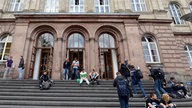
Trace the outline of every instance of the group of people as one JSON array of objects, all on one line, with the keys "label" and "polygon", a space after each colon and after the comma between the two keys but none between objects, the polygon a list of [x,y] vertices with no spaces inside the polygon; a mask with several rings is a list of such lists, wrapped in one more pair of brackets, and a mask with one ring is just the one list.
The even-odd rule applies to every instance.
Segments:
[{"label": "group of people", "polygon": [[[91,81],[91,84],[94,84],[95,81],[98,85],[99,84],[98,80],[99,74],[100,73],[96,72],[94,68],[93,68],[91,72],[89,72],[89,74],[86,72],[84,68],[80,67],[79,61],[75,58],[74,59],[72,63],[72,65],[69,61],[67,57],[63,64],[63,74],[62,79],[65,80],[69,80],[70,77],[74,77],[72,78],[76,80],[80,78],[80,85],[82,85],[83,81],[87,81],[85,82],[89,85]],[[72,69],[72,73],[70,76],[69,70],[70,72],[71,67]],[[88,77],[89,75],[90,80],[89,82]]]},{"label": "group of people", "polygon": [[[138,85],[141,90],[142,93],[144,98],[147,99],[146,102],[146,108],[176,108],[176,105],[172,103],[171,99],[170,101],[170,96],[173,97],[172,94],[181,95],[180,90],[182,91],[185,98],[190,98],[187,94],[187,90],[183,84],[181,83],[176,83],[176,81],[174,77],[172,77],[171,76],[170,81],[166,82],[165,79],[165,75],[163,71],[159,68],[154,68],[149,65],[147,66],[150,72],[150,74],[149,76],[153,78],[154,82],[154,89],[155,93],[151,93],[149,99],[147,96],[143,87],[142,88],[141,79],[143,77],[138,77],[138,72],[140,71],[140,67],[139,69],[138,65],[136,69],[135,66],[130,64],[128,64],[128,60],[125,60],[125,62],[121,64],[121,66],[119,72],[115,73],[117,74],[117,76],[114,81],[113,86],[116,87],[117,87],[117,91],[119,98],[121,108],[128,108],[128,103],[129,97],[131,97],[137,94],[137,92],[135,86],[136,85]],[[131,87],[129,87],[129,80],[131,83]],[[133,94],[132,92],[133,89]]]},{"label": "group of people", "polygon": [[[5,71],[3,77],[3,79],[7,79],[11,72],[12,67],[15,67],[13,66],[13,62],[12,58],[14,57],[10,56],[9,57],[6,62]],[[18,66],[18,70],[19,76],[18,74],[18,79],[22,79],[22,71],[24,68],[24,60],[23,56],[20,56],[20,61]]]}]

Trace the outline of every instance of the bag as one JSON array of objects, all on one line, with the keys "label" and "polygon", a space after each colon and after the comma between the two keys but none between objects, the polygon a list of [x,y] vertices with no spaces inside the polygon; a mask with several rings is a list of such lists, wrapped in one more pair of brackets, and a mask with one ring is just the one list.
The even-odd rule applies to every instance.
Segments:
[{"label": "bag", "polygon": [[137,80],[138,79],[142,79],[143,77],[143,75],[141,71],[140,70],[136,70],[135,72]]},{"label": "bag", "polygon": [[160,79],[164,79],[165,77],[165,73],[160,69],[158,69],[158,78]]},{"label": "bag", "polygon": [[118,80],[117,87],[118,95],[123,96],[128,96],[129,92],[129,90],[127,84],[127,80],[125,79],[121,80]]}]

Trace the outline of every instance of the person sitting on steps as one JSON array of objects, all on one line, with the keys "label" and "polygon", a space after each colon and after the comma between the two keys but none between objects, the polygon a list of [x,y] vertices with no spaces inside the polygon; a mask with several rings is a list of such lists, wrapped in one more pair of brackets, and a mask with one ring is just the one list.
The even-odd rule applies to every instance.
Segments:
[{"label": "person sitting on steps", "polygon": [[48,76],[46,71],[44,72],[43,73],[40,77],[40,79],[39,84],[41,85],[39,85],[40,89],[49,89],[52,85],[53,84],[54,84],[52,80],[50,80],[49,76]]},{"label": "person sitting on steps", "polygon": [[99,84],[98,78],[99,76],[98,72],[96,72],[94,68],[93,68],[92,72],[89,73],[91,84],[94,85],[95,80],[97,84],[98,86]]},{"label": "person sitting on steps", "polygon": [[83,81],[87,81],[86,82],[89,86],[89,82],[87,78],[87,72],[84,71],[84,68],[82,68],[82,70],[80,74],[80,87],[82,85]]}]

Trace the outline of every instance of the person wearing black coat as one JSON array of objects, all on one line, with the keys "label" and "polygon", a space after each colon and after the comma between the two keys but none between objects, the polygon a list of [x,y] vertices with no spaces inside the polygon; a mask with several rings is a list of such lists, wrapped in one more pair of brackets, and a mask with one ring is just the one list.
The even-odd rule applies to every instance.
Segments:
[{"label": "person wearing black coat", "polygon": [[24,68],[24,61],[23,56],[21,56],[18,68],[19,75],[19,79],[22,79],[22,71]]},{"label": "person wearing black coat", "polygon": [[64,61],[63,66],[63,80],[69,80],[69,72],[71,64],[70,63],[68,59],[68,58]]}]

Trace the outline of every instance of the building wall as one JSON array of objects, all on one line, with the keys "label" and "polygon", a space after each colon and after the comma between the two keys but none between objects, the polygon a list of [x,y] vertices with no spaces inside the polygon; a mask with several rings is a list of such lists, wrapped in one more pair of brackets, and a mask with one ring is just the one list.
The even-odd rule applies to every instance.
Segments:
[{"label": "building wall", "polygon": [[[24,55],[26,63],[26,67],[24,71],[26,79],[31,73],[27,70],[29,70],[30,61],[32,54],[32,49],[36,42],[36,38],[39,34],[35,31],[41,32],[47,30],[43,28],[49,28],[54,35],[54,45],[53,72],[57,74],[52,75],[54,79],[60,79],[61,75],[62,68],[62,64],[65,58],[67,45],[67,37],[69,32],[72,31],[79,30],[85,37],[86,42],[85,47],[85,55],[84,59],[85,63],[84,66],[87,70],[91,70],[92,67],[99,67],[99,61],[97,56],[98,52],[98,37],[99,31],[103,31],[100,29],[106,29],[115,36],[118,48],[118,52],[120,56],[118,56],[118,62],[123,62],[127,57],[131,63],[140,66],[144,73],[146,80],[148,77],[148,70],[147,70],[142,48],[141,41],[142,36],[146,33],[150,33],[155,37],[160,57],[160,63],[156,63],[151,65],[162,67],[167,73],[168,77],[174,74],[177,78],[183,79],[190,80],[190,75],[192,75],[192,71],[189,67],[184,50],[184,46],[187,44],[191,44],[192,28],[192,24],[189,22],[179,25],[172,23],[170,14],[168,11],[168,3],[177,3],[180,7],[182,15],[186,14],[190,12],[189,5],[192,1],[192,0],[144,0],[148,11],[134,12],[132,10],[130,0],[109,0],[110,2],[110,14],[103,14],[94,15],[95,11],[94,6],[94,0],[84,0],[84,14],[77,14],[77,16],[71,15],[70,17],[69,8],[69,0],[60,0],[59,9],[59,14],[53,14],[49,13],[49,15],[45,13],[42,15],[39,14],[43,13],[44,5],[45,0],[24,0],[23,14],[15,14],[12,12],[7,11],[8,0],[1,0],[0,9],[0,26],[1,30],[0,33],[1,35],[6,32],[10,33],[13,37],[10,55],[14,55],[14,64],[18,66],[19,60],[19,56]],[[93,18],[88,16],[93,14]],[[139,14],[138,18],[134,16],[136,15]],[[109,16],[108,19],[106,15],[110,15]],[[112,16],[111,13],[115,13]],[[121,18],[117,18],[118,15]],[[132,15],[135,17],[131,17]],[[179,76],[183,76],[182,78]]]}]

